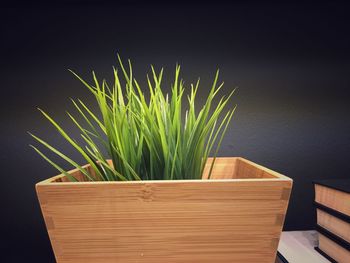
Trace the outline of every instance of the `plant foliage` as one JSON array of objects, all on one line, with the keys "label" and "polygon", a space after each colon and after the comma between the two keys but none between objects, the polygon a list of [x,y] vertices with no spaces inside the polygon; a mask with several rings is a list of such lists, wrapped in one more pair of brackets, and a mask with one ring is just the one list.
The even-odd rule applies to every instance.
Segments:
[{"label": "plant foliage", "polygon": [[[235,108],[223,112],[233,94],[234,90],[227,96],[223,96],[214,107],[213,101],[224,84],[217,84],[219,71],[217,71],[211,88],[205,102],[200,111],[196,112],[195,102],[199,84],[199,80],[191,87],[188,94],[184,95],[184,83],[180,76],[180,66],[176,66],[174,81],[171,88],[171,97],[163,93],[162,88],[163,68],[158,74],[153,67],[151,77],[147,77],[149,99],[146,99],[141,87],[133,76],[132,66],[130,60],[126,69],[118,54],[119,66],[119,71],[113,67],[114,77],[114,84],[109,86],[105,80],[99,81],[93,71],[93,84],[89,84],[75,73],[71,71],[86,87],[96,99],[100,114],[95,114],[91,107],[80,100],[72,100],[79,118],[68,112],[68,116],[80,131],[83,143],[79,143],[68,135],[66,131],[51,117],[39,108],[41,112],[63,137],[68,142],[80,153],[92,168],[93,174],[42,139],[30,133],[35,140],[79,170],[85,176],[87,181],[101,181],[156,180],[201,179],[208,156],[213,153],[213,160],[209,172],[209,179],[211,174],[217,153],[229,123],[232,118]],[[34,150],[59,171],[64,174],[72,181],[77,180],[36,147],[31,145]],[[112,164],[106,160],[111,160]]]}]

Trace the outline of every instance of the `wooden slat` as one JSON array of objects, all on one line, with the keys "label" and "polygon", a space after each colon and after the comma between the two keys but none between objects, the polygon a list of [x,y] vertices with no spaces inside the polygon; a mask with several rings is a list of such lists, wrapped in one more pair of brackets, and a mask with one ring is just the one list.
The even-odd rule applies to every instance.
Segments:
[{"label": "wooden slat", "polygon": [[[238,172],[235,166],[238,159],[234,158],[218,159],[218,164],[214,170],[214,180],[145,181],[119,182],[62,182],[62,176],[52,178],[36,185],[38,195],[52,245],[58,262],[90,262],[157,263],[203,263],[254,262],[271,263],[275,261],[277,247],[285,217],[292,181],[285,177],[276,173],[273,178],[254,178],[259,173],[252,173],[253,178],[237,179],[226,179]],[[221,174],[225,179],[219,179]]]},{"label": "wooden slat", "polygon": [[334,234],[347,241],[350,242],[350,225],[349,223],[335,217],[319,209],[317,209],[317,224],[328,230]]},{"label": "wooden slat", "polygon": [[330,188],[321,185],[315,184],[315,200],[316,202],[333,209],[338,211],[346,215],[350,216],[350,194]]},{"label": "wooden slat", "polygon": [[340,263],[349,263],[350,261],[350,251],[347,250],[323,235],[319,233],[318,235],[319,241],[319,249],[320,249],[329,256],[335,260]]}]

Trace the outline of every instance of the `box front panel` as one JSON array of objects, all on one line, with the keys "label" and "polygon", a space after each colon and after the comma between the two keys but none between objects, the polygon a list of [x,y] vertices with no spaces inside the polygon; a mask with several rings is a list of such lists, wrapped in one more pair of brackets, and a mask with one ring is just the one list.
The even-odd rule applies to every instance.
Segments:
[{"label": "box front panel", "polygon": [[278,243],[288,203],[291,186],[291,181],[258,181],[234,181],[162,182],[114,183],[56,184],[37,185],[37,189],[43,213],[57,261],[62,262],[121,262],[125,263],[144,262],[154,263],[173,262],[203,263],[246,262],[274,262]]}]

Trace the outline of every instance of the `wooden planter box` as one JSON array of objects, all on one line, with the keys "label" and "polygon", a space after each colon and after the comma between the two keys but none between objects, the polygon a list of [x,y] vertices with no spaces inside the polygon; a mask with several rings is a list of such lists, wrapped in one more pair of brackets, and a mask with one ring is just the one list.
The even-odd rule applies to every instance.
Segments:
[{"label": "wooden planter box", "polygon": [[[68,182],[62,174],[36,184],[36,189],[50,239],[57,262],[73,262],[96,263],[100,262],[141,263],[196,263],[251,262],[270,263],[274,262],[287,208],[293,180],[242,158],[218,158],[215,163],[211,180],[143,181],[117,182]],[[206,179],[211,159],[209,159],[202,179]],[[77,178],[83,178],[76,169],[69,172]]]}]

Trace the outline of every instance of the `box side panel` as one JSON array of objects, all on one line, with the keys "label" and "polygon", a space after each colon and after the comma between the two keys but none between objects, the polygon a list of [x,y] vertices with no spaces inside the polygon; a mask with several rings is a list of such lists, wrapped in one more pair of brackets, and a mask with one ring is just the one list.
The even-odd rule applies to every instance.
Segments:
[{"label": "box side panel", "polygon": [[241,179],[247,178],[245,179],[252,178],[277,178],[276,173],[268,169],[263,169],[265,168],[261,166],[249,161],[242,158],[238,158],[236,162],[236,167],[237,167],[234,174],[234,178],[243,178]]},{"label": "box side panel", "polygon": [[40,183],[36,185],[36,191],[40,206],[41,210],[44,220],[45,224],[50,240],[53,251],[57,262],[59,262],[59,260],[58,255],[62,254],[61,250],[60,249],[60,244],[56,242],[54,234],[55,233],[52,233],[53,226],[54,228],[53,218],[47,211],[48,198],[46,194],[47,193],[46,186]]},{"label": "box side panel", "polygon": [[350,194],[326,187],[321,185],[315,184],[315,201],[323,205],[338,211],[346,215],[350,216]]},{"label": "box side panel", "polygon": [[108,184],[52,184],[42,185],[38,190],[40,202],[56,257],[58,262],[113,262],[134,263],[138,262],[157,263],[199,262],[203,263],[260,262],[273,263],[274,261],[291,189],[291,181],[277,181],[227,182],[212,181],[193,183],[179,182],[167,183]]},{"label": "box side panel", "polygon": [[[233,157],[221,157],[216,159],[214,163],[212,173],[210,178],[213,179],[233,179],[234,177],[235,172],[236,168],[237,158]],[[208,159],[203,172],[202,179],[207,179],[211,166],[213,159],[214,158],[208,158]]]}]

